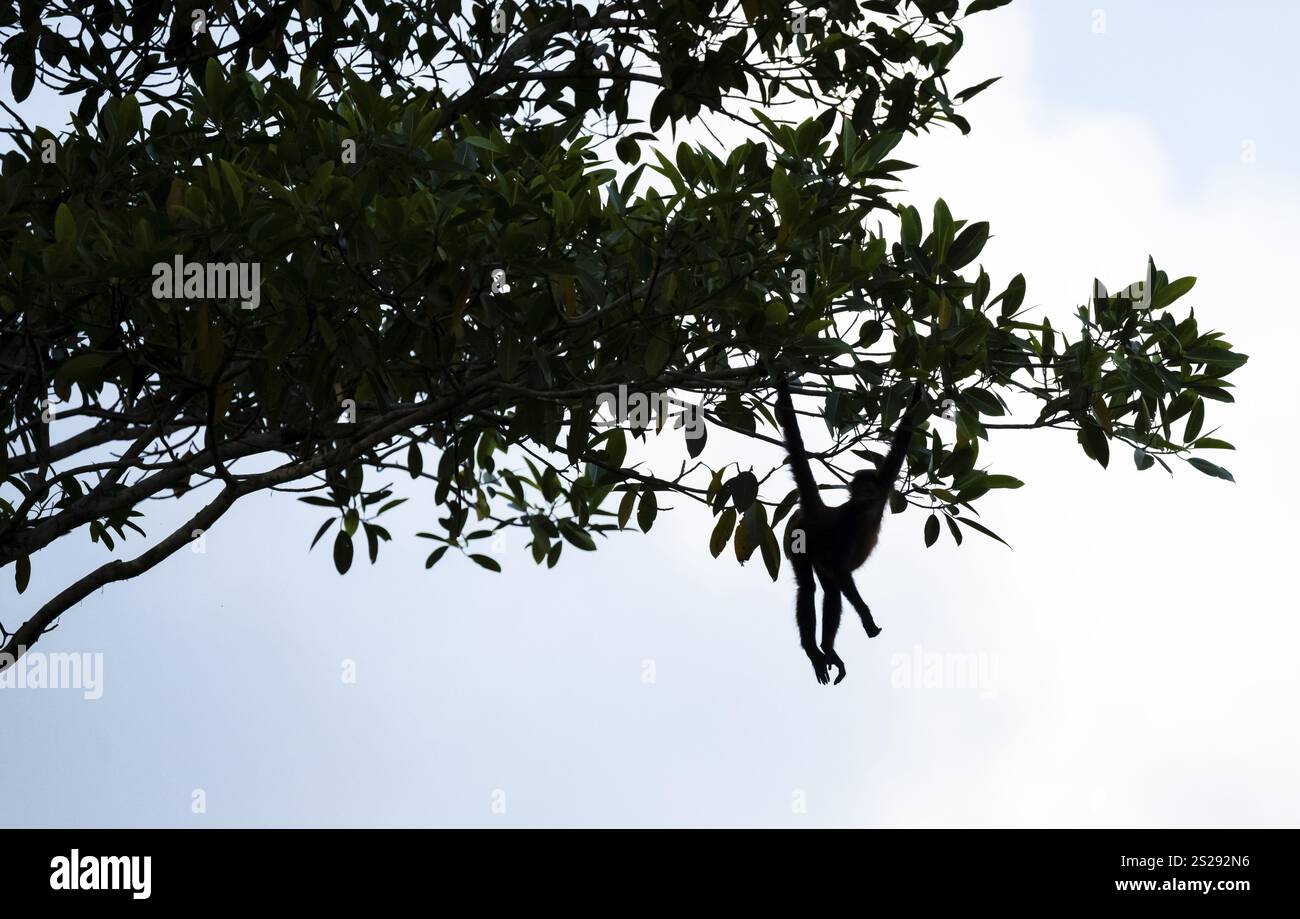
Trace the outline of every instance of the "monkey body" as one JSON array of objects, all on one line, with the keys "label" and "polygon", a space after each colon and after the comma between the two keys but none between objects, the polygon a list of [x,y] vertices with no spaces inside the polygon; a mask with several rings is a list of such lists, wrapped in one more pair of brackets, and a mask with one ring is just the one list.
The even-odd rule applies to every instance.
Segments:
[{"label": "monkey body", "polygon": [[803,531],[812,554],[833,560],[838,566],[853,572],[863,565],[876,546],[883,518],[884,502],[873,502],[873,506],[864,507],[851,501],[840,506],[812,508],[806,511],[801,507],[792,512],[786,534],[786,555],[792,556],[793,533]]},{"label": "monkey body", "polygon": [[[842,612],[842,597],[848,600],[858,614],[869,638],[881,632],[857,590],[851,574],[865,563],[878,543],[884,511],[913,437],[906,412],[892,438],[889,453],[876,469],[858,471],[849,486],[850,499],[842,505],[828,506],[823,502],[810,468],[785,380],[777,378],[777,412],[799,495],[799,507],[792,513],[784,538],[785,550],[796,575],[796,619],[801,645],[809,658],[819,683],[830,683],[830,667],[839,669],[833,683],[842,681],[847,669],[833,648]],[[820,647],[816,640],[816,583],[820,582],[823,590],[822,633]],[[918,387],[912,403],[913,409],[922,395]]]}]

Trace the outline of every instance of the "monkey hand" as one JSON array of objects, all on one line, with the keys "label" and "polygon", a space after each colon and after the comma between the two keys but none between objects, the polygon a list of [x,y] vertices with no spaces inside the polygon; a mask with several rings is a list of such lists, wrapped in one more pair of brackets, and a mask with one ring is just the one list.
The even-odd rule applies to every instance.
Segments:
[{"label": "monkey hand", "polygon": [[814,647],[805,649],[812,664],[817,681],[821,684],[827,685],[830,681],[826,656],[818,649]]},{"label": "monkey hand", "polygon": [[828,669],[828,677],[830,667],[838,668],[838,674],[833,681],[833,685],[836,685],[843,680],[846,674],[846,668],[839,656],[833,649],[824,649],[823,652],[826,665]]}]

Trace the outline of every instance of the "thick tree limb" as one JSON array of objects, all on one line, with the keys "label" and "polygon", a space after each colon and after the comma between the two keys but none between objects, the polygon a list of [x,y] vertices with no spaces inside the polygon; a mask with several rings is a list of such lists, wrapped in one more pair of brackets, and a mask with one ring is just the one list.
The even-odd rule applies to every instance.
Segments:
[{"label": "thick tree limb", "polygon": [[239,496],[239,489],[227,487],[218,497],[154,547],[130,561],[115,560],[101,566],[72,584],[46,603],[29,619],[18,628],[0,653],[0,673],[12,665],[49,629],[63,612],[107,584],[135,577],[151,569],[189,542],[195,529],[206,530],[230,508]]},{"label": "thick tree limb", "polygon": [[13,664],[50,628],[61,614],[100,588],[110,583],[133,578],[153,568],[191,540],[194,529],[208,530],[240,497],[306,477],[322,470],[350,462],[374,446],[415,427],[429,423],[450,412],[472,411],[495,398],[491,391],[481,388],[497,376],[493,370],[467,386],[469,392],[391,413],[378,420],[350,443],[322,452],[307,460],[286,464],[270,471],[246,477],[226,486],[217,498],[154,547],[130,561],[116,560],[99,567],[55,596],[14,632],[0,653],[0,672]]}]

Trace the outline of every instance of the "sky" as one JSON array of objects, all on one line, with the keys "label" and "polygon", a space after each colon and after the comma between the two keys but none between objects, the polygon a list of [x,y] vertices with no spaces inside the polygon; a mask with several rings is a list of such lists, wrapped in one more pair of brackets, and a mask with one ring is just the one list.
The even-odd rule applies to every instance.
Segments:
[{"label": "sky", "polygon": [[[941,194],[957,218],[990,219],[994,236],[981,258],[996,285],[1023,271],[1030,303],[1064,327],[1097,276],[1113,290],[1142,276],[1148,253],[1172,276],[1199,277],[1183,302],[1252,358],[1235,376],[1237,405],[1211,404],[1207,423],[1239,449],[1216,457],[1236,475],[1235,486],[1187,468],[1139,473],[1121,453],[1102,471],[1065,432],[998,432],[981,457],[1027,485],[980,501],[983,516],[1014,548],[977,537],[924,549],[919,513],[886,520],[880,547],[856,580],[884,633],[870,641],[847,615],[838,647],[849,676],[836,688],[817,686],[796,641],[789,568],[774,585],[759,564],[708,556],[709,516],[683,503],[646,534],[621,534],[592,554],[567,551],[556,570],[536,569],[521,538],[495,552],[506,572],[497,576],[452,555],[426,573],[422,519],[435,511],[427,493],[395,511],[380,562],[337,577],[325,546],[306,552],[322,513],[283,496],[238,505],[206,538],[203,553],[181,552],[146,577],[109,587],[73,609],[38,649],[102,655],[98,699],[78,690],[0,688],[7,751],[0,763],[0,826],[1294,826],[1300,823],[1298,625],[1291,581],[1297,501],[1289,479],[1297,444],[1288,348],[1298,339],[1294,287],[1300,183],[1291,39],[1300,29],[1300,7],[1290,3],[1118,2],[1023,1],[970,21],[954,84],[1004,77],[967,107],[971,136],[949,131],[907,143],[900,153],[918,164],[903,196],[925,214]],[[42,552],[24,597],[0,584],[0,608],[11,625],[101,557],[87,539]],[[775,452],[710,436],[705,459],[744,449],[746,462],[771,466]]]}]

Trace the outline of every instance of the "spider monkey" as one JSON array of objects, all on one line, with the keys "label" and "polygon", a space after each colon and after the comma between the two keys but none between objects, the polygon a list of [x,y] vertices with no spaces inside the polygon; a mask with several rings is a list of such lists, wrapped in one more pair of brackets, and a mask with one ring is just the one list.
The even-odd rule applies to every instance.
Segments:
[{"label": "spider monkey", "polygon": [[[854,582],[851,574],[865,562],[876,545],[885,507],[909,449],[914,430],[912,418],[924,387],[917,386],[910,404],[893,435],[888,453],[877,469],[858,470],[849,484],[849,501],[829,508],[822,500],[809,464],[785,378],[779,374],[775,380],[778,416],[799,497],[799,506],[791,516],[785,535],[785,551],[794,568],[797,586],[796,618],[801,644],[813,667],[818,683],[830,683],[830,667],[839,668],[833,684],[843,681],[847,670],[833,647],[841,616],[841,594],[849,600],[861,619],[868,638],[881,633]],[[815,640],[816,614],[814,573],[823,590],[822,635],[820,649]]]}]

